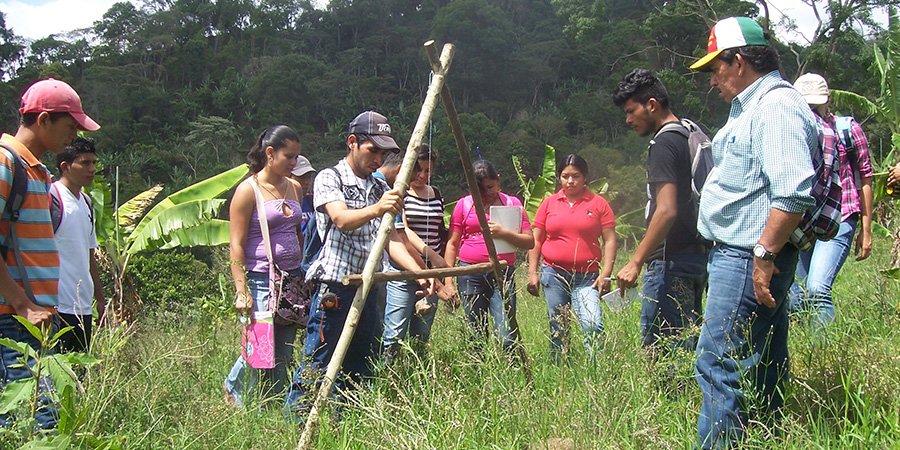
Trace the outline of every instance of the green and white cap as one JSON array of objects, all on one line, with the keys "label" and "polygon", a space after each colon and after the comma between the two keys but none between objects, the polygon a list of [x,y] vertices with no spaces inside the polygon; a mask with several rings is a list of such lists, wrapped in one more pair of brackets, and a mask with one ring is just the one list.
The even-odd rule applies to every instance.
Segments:
[{"label": "green and white cap", "polygon": [[689,67],[694,70],[707,70],[707,67],[723,50],[748,46],[768,46],[769,43],[761,26],[755,21],[747,17],[732,17],[718,21],[712,28],[709,35],[707,47],[708,53]]}]

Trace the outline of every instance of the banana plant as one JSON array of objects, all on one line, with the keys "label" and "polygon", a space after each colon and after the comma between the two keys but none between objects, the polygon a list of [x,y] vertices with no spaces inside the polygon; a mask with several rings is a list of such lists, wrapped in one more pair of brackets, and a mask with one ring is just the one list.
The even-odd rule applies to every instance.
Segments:
[{"label": "banana plant", "polygon": [[[882,161],[871,161],[876,173],[873,180],[873,195],[875,203],[883,208],[882,223],[888,229],[898,229],[890,223],[898,221],[898,207],[887,194],[887,169],[894,165],[900,152],[900,95],[900,33],[900,20],[895,9],[890,7],[886,44],[883,51],[876,43],[874,47],[874,58],[872,70],[880,82],[878,98],[872,100],[851,91],[831,90],[831,103],[834,108],[849,110],[861,116],[872,119],[887,126],[891,133],[891,149]],[[897,266],[900,261],[900,231],[895,231],[893,237],[893,266]]]},{"label": "banana plant", "polygon": [[[120,308],[124,305],[125,288],[131,284],[126,275],[130,256],[142,252],[180,247],[213,246],[229,243],[229,222],[216,217],[226,200],[218,197],[232,189],[249,174],[249,166],[243,164],[220,174],[201,181],[176,192],[154,205],[155,200],[163,189],[163,185],[157,185],[124,202],[115,212],[112,207],[112,193],[108,183],[100,176],[96,177],[90,193],[94,204],[98,241],[109,260],[109,269],[115,284],[114,300]],[[129,287],[130,296],[139,303],[139,297]]]}]

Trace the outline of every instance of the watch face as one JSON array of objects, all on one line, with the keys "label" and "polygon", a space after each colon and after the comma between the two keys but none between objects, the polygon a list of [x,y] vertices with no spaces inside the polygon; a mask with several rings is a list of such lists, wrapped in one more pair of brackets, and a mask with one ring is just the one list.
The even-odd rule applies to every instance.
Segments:
[{"label": "watch face", "polygon": [[761,244],[756,244],[753,248],[753,255],[759,258],[763,258],[765,255],[766,251]]}]

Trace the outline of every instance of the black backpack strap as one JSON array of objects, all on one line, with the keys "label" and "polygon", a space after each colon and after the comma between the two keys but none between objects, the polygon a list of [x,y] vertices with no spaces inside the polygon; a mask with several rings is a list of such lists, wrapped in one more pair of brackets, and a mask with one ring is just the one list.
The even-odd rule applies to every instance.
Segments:
[{"label": "black backpack strap", "polygon": [[10,160],[13,166],[12,171],[13,178],[9,196],[3,213],[8,213],[9,221],[9,227],[5,242],[0,248],[0,252],[5,261],[9,250],[12,249],[20,275],[23,288],[27,297],[33,301],[35,299],[19,247],[16,226],[27,189],[27,175],[25,167],[25,162],[15,150],[4,144],[0,145],[10,153]]},{"label": "black backpack strap", "polygon": [[27,175],[25,167],[25,162],[14,149],[5,144],[0,144],[0,146],[8,152],[10,160],[12,164],[12,181],[9,195],[6,201],[4,212],[9,217],[10,225],[6,241],[0,247],[0,252],[5,260],[9,248],[14,246],[13,237],[13,224],[18,221],[21,207],[27,190]]}]

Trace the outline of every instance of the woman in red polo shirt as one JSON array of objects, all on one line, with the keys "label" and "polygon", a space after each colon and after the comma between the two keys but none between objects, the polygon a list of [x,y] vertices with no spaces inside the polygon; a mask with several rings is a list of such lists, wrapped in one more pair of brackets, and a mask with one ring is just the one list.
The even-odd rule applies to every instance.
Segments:
[{"label": "woman in red polo shirt", "polygon": [[548,308],[550,328],[551,354],[557,359],[568,337],[567,308],[571,305],[581,325],[587,349],[592,355],[596,344],[603,332],[600,296],[610,290],[610,279],[616,254],[615,215],[606,200],[590,191],[587,186],[588,168],[586,161],[578,155],[571,154],[566,156],[557,173],[561,187],[558,192],[544,199],[535,216],[533,228],[535,246],[529,253],[529,282],[527,291],[537,297],[539,284],[543,286]]}]

